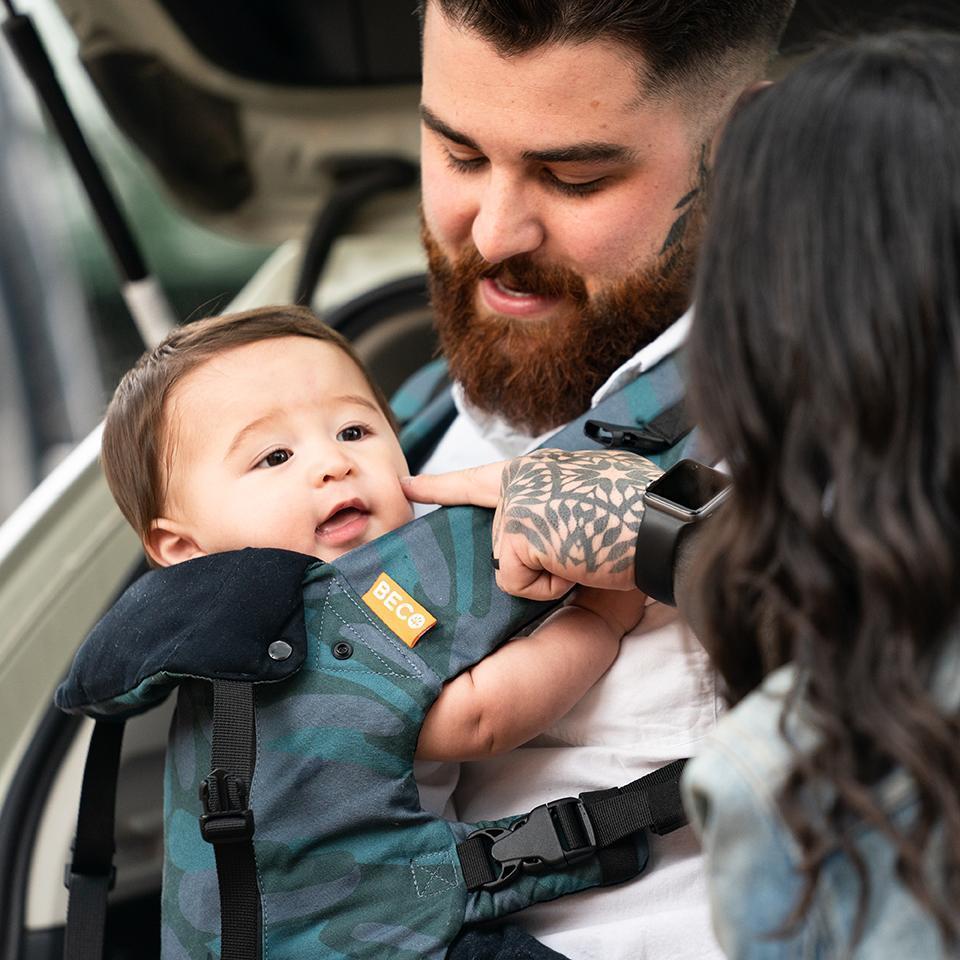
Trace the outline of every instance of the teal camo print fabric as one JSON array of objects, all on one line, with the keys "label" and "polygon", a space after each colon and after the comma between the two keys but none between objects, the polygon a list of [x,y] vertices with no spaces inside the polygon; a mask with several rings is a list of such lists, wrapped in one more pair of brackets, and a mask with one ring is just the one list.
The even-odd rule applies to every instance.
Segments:
[{"label": "teal camo print fabric", "polygon": [[[533,902],[596,885],[600,879],[598,866],[528,877],[497,893],[466,893],[455,847],[475,826],[444,821],[421,810],[412,768],[419,728],[442,684],[541,613],[545,606],[517,600],[497,591],[489,574],[489,514],[465,508],[437,512],[349,554],[334,565],[316,564],[307,570],[303,587],[307,656],[297,675],[282,683],[256,686],[257,757],[249,801],[257,823],[254,843],[262,891],[265,958],[441,958],[464,923],[497,917]],[[167,858],[163,889],[163,958],[202,958],[219,953],[219,903],[213,850],[198,837],[199,783],[209,774],[211,699],[209,683],[191,680],[182,684],[166,771]],[[401,587],[439,620],[412,650],[387,629],[361,598],[385,568]],[[353,655],[338,660],[333,649],[349,643]]]},{"label": "teal camo print fabric", "polygon": [[[630,427],[644,426],[665,410],[682,401],[685,393],[684,367],[685,357],[683,350],[677,350],[606,398],[599,405],[580,416],[543,444],[548,448],[572,450],[595,449],[600,445],[585,436],[583,428],[587,420],[598,419]],[[401,442],[412,470],[419,470],[457,414],[446,372],[446,362],[439,358],[412,376],[392,398],[391,405],[401,425]],[[666,451],[645,455],[665,470],[686,456],[710,464],[714,459],[699,429],[695,428]]]}]

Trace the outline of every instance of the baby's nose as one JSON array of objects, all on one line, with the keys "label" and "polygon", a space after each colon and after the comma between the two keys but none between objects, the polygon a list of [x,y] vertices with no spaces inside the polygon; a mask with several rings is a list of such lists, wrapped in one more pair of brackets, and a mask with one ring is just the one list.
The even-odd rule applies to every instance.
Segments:
[{"label": "baby's nose", "polygon": [[337,449],[317,459],[311,471],[311,481],[316,487],[330,481],[342,479],[352,471],[352,462],[341,450]]}]

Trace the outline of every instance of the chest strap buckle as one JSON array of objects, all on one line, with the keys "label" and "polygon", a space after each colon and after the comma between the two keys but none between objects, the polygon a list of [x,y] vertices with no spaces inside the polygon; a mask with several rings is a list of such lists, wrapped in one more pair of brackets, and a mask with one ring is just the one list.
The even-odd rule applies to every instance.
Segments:
[{"label": "chest strap buckle", "polygon": [[551,867],[575,863],[588,857],[596,851],[596,837],[585,806],[579,798],[568,797],[546,803],[535,808],[525,817],[511,825],[508,832],[493,843],[490,851],[492,859],[503,865],[517,863],[528,869],[540,867]]}]

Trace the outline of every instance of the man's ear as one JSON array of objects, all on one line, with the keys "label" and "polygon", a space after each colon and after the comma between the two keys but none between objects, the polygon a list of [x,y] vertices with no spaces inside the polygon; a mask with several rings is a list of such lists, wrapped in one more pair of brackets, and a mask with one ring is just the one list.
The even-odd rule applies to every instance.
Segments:
[{"label": "man's ear", "polygon": [[728,118],[733,117],[749,103],[759,94],[773,85],[774,81],[765,79],[752,83],[743,89],[734,103],[729,113]]},{"label": "man's ear", "polygon": [[758,95],[773,85],[774,81],[770,80],[760,80],[752,83],[742,89],[724,118],[715,131],[710,142],[709,159],[710,167],[712,168],[717,150],[725,129],[730,120],[734,117],[749,103]]},{"label": "man's ear", "polygon": [[163,567],[177,564],[197,557],[206,556],[205,552],[188,533],[185,526],[176,521],[165,518],[158,518],[152,522],[144,547],[151,560],[157,565]]}]

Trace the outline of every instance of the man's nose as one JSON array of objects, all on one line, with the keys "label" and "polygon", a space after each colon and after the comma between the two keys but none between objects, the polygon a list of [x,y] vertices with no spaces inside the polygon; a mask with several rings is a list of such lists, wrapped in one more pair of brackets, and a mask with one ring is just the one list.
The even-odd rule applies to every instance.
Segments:
[{"label": "man's nose", "polygon": [[523,253],[532,253],[544,243],[545,233],[541,219],[535,208],[531,206],[522,184],[508,175],[492,170],[479,197],[478,207],[472,226],[472,239],[477,250],[484,259],[491,263],[497,263]]}]

